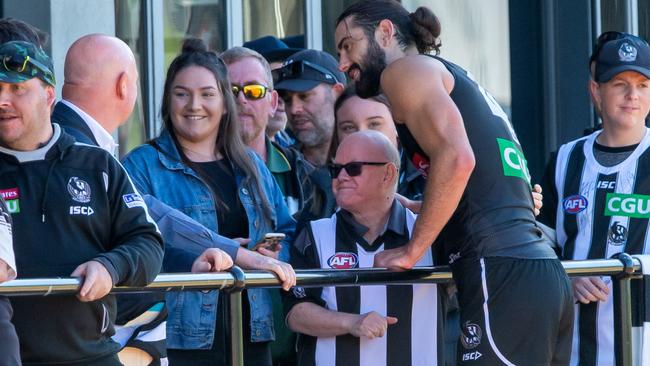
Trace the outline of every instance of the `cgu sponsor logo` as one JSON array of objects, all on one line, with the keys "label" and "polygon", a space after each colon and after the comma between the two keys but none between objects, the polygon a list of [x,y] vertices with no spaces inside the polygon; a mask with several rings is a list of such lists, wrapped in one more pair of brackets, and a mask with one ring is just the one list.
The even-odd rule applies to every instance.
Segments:
[{"label": "cgu sponsor logo", "polygon": [[527,166],[527,162],[522,152],[514,142],[505,139],[497,138],[497,142],[499,147],[504,175],[507,176],[518,177],[525,180],[530,185],[531,178]]},{"label": "cgu sponsor logo", "polygon": [[566,213],[572,214],[576,214],[586,209],[588,205],[588,201],[584,196],[580,195],[573,195],[568,197],[563,200],[563,208]]},{"label": "cgu sponsor logo", "polygon": [[607,216],[620,216],[636,218],[650,218],[650,195],[627,194],[613,193],[608,193],[606,197],[605,214]]},{"label": "cgu sponsor logo", "polygon": [[330,257],[327,261],[328,267],[335,269],[349,269],[356,268],[358,263],[358,258],[355,253],[345,252],[339,252]]}]

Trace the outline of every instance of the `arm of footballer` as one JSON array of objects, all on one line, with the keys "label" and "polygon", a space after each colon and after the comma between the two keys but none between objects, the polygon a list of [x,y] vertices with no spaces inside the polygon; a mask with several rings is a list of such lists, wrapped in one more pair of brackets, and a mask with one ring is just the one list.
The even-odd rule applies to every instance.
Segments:
[{"label": "arm of footballer", "polygon": [[287,323],[293,331],[316,337],[332,337],[346,334],[350,334],[357,337],[366,337],[370,338],[381,337],[385,334],[388,326],[396,323],[397,319],[389,316],[385,317],[373,311],[365,314],[355,314],[333,311],[326,309],[321,306],[311,302],[301,302],[293,307],[287,316]]},{"label": "arm of footballer", "polygon": [[382,89],[385,91],[397,120],[404,122],[422,149],[430,159],[429,174],[427,179],[422,206],[409,244],[401,248],[383,251],[375,257],[375,266],[396,269],[410,269],[432,244],[457,207],[475,165],[474,155],[470,145],[460,112],[448,93],[453,87],[453,80],[448,80],[451,76],[437,60],[434,64],[424,57],[409,57],[403,62],[397,61],[390,65],[382,75]]}]

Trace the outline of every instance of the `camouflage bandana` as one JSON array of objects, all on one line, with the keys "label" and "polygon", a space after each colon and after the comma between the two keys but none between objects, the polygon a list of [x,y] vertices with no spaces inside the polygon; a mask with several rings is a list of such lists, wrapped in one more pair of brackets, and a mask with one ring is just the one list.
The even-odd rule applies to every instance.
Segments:
[{"label": "camouflage bandana", "polygon": [[22,41],[11,41],[0,45],[0,81],[11,83],[21,83],[36,77],[48,84],[52,86],[56,85],[52,62],[50,58],[43,49],[31,43]]}]

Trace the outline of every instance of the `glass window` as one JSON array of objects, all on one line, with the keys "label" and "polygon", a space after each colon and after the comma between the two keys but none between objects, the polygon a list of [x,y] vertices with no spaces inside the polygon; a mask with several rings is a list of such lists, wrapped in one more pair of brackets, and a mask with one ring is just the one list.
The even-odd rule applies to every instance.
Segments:
[{"label": "glass window", "polygon": [[173,59],[180,51],[183,39],[190,37],[200,38],[205,41],[209,48],[220,53],[227,47],[226,31],[227,27],[226,18],[226,0],[164,0],[164,17],[163,15],[164,30],[165,70]]},{"label": "glass window", "polygon": [[[144,68],[146,64],[144,49],[144,40],[139,36],[143,34],[141,21],[142,17],[142,0],[121,0],[115,2],[115,8],[116,36],[128,44],[135,56],[136,62],[139,67],[139,72],[140,76],[145,75],[146,70]],[[142,84],[139,83],[138,97],[133,111],[126,123],[119,128],[117,132],[117,138],[119,145],[119,156],[121,157],[135,147],[145,142],[146,138],[145,133],[146,130],[143,106],[143,95]]]},{"label": "glass window", "polygon": [[322,24],[323,46],[323,50],[328,52],[336,56],[337,54],[334,35],[335,31],[336,20],[341,13],[350,5],[358,1],[356,0],[324,0],[322,8],[322,17],[323,19]]},{"label": "glass window", "polygon": [[246,41],[269,35],[273,35],[280,38],[303,35],[305,30],[305,9],[304,0],[243,0],[243,24],[244,40]]},{"label": "glass window", "polygon": [[601,13],[601,33],[607,31],[625,31],[626,27],[626,11],[625,2],[628,0],[607,0],[603,1],[600,1]]},{"label": "glass window", "polygon": [[650,40],[650,0],[638,0],[638,25],[639,35],[646,40]]},{"label": "glass window", "polygon": [[440,56],[459,65],[471,73],[477,82],[492,94],[506,112],[510,115],[511,97],[510,57],[509,36],[509,11],[508,0],[477,1],[471,0],[405,0],[401,2],[411,13],[419,6],[425,6],[432,10],[440,20],[442,28],[440,39],[442,43]]}]

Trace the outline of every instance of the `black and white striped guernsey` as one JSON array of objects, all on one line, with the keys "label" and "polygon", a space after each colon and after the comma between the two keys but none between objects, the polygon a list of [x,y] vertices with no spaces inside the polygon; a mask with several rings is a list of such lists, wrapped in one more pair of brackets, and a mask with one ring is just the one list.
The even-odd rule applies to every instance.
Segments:
[{"label": "black and white striped guernsey", "polygon": [[[648,229],[650,214],[650,130],[646,129],[645,136],[631,154],[619,164],[609,167],[602,166],[594,156],[594,144],[600,131],[563,145],[558,152],[554,175],[558,201],[556,213],[556,226],[558,242],[562,247],[565,259],[595,259],[608,258],[617,253],[624,252],[632,254],[650,253]],[[618,328],[613,321],[613,290],[609,277],[603,278],[610,288],[609,301],[577,305],[571,365],[614,365],[614,329]]]},{"label": "black and white striped guernsey", "polygon": [[[300,365],[352,365],[442,365],[442,345],[444,341],[442,337],[440,313],[438,306],[438,290],[436,284],[345,287],[325,287],[321,289],[305,289],[307,298],[300,299],[301,295],[296,296],[295,301],[312,301],[333,311],[360,314],[375,311],[383,315],[398,317],[398,323],[389,327],[384,337],[372,339],[355,337],[350,334],[336,337],[313,337],[302,335],[299,347]],[[329,218],[313,221],[307,229],[311,234],[309,250],[311,253],[308,266],[312,268],[340,269],[373,267],[374,255],[382,250],[394,248],[404,245],[410,236],[416,215],[397,204],[398,208],[404,212],[401,216],[405,228],[401,239],[395,241],[395,235],[382,235],[388,240],[375,242],[370,249],[367,244],[355,240],[341,217],[341,210]],[[433,266],[432,251],[428,251],[416,266]],[[396,208],[394,203],[393,212]]]}]

